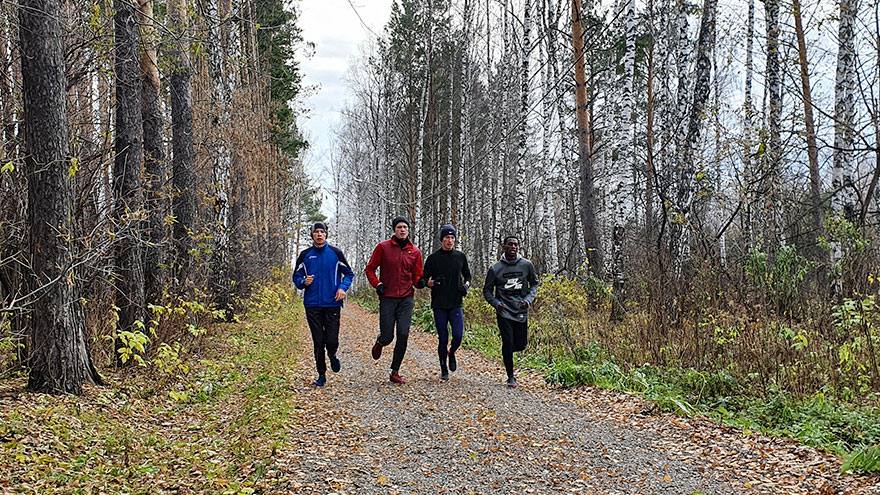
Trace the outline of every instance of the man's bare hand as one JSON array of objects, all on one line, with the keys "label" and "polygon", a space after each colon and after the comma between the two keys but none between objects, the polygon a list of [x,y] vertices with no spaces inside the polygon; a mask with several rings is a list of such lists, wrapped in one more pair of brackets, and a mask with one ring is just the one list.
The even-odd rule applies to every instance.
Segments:
[{"label": "man's bare hand", "polygon": [[341,289],[337,289],[336,295],[335,297],[335,301],[339,301],[343,300],[346,296],[346,292]]},{"label": "man's bare hand", "polygon": [[306,286],[310,286],[313,283],[314,277],[313,275],[307,275],[304,281],[304,285]]}]

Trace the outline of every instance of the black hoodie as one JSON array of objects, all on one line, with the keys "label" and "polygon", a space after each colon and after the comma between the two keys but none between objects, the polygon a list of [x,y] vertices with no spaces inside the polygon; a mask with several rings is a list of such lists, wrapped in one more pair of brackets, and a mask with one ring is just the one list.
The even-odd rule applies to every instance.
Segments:
[{"label": "black hoodie", "polygon": [[[497,314],[503,318],[515,321],[526,322],[528,317],[528,307],[533,303],[537,293],[538,281],[534,267],[530,261],[519,256],[515,261],[509,261],[503,257],[490,268],[487,274],[484,286],[483,294],[486,301],[496,309]],[[524,307],[523,302],[527,303]]]}]

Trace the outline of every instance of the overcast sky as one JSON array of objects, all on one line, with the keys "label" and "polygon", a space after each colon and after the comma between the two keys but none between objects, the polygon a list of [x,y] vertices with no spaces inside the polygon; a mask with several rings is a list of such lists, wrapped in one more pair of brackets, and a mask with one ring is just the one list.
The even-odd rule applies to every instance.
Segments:
[{"label": "overcast sky", "polygon": [[[300,119],[300,125],[310,143],[310,147],[305,157],[306,172],[318,183],[330,187],[330,157],[335,130],[340,122],[339,113],[346,98],[345,79],[349,66],[359,53],[359,46],[373,36],[368,29],[381,34],[389,17],[392,0],[305,0],[301,0],[299,22],[304,40],[315,45],[311,58],[301,53],[300,59],[304,85],[310,91],[302,105],[308,110],[306,116]],[[333,213],[330,199],[325,191],[323,211],[327,214]]]}]

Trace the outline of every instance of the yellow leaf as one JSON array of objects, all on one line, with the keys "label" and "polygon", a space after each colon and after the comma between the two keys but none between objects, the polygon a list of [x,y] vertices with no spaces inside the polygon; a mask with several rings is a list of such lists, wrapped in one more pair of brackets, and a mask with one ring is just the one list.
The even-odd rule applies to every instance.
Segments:
[{"label": "yellow leaf", "polygon": [[668,474],[665,474],[663,478],[662,478],[664,482],[671,482],[672,480],[671,476],[667,473]]},{"label": "yellow leaf", "polygon": [[384,486],[386,486],[387,485],[389,480],[388,480],[387,476],[383,475],[379,475],[377,479],[378,484]]},{"label": "yellow leaf", "polygon": [[71,178],[75,176],[78,171],[79,167],[79,162],[77,157],[73,157],[75,158],[72,158],[70,166],[68,171],[69,175]]},{"label": "yellow leaf", "polygon": [[14,165],[12,161],[9,161],[0,168],[0,173],[10,173],[14,171],[15,169]]}]

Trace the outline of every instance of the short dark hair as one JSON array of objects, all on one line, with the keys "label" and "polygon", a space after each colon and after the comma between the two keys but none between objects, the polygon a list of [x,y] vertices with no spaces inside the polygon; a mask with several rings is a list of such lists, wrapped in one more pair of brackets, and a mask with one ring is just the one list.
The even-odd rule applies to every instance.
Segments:
[{"label": "short dark hair", "polygon": [[519,241],[519,237],[515,235],[508,235],[503,238],[502,245],[507,244],[508,240],[513,239]]}]

